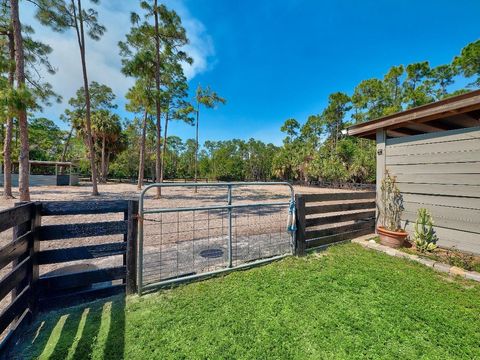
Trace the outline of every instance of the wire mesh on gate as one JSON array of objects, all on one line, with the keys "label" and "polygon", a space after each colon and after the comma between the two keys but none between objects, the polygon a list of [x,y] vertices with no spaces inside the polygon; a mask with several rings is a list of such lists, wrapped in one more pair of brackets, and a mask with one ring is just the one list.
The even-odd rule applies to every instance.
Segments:
[{"label": "wire mesh on gate", "polygon": [[[262,259],[270,259],[282,255],[291,253],[292,249],[294,232],[288,232],[288,209],[292,210],[293,190],[288,183],[243,183],[197,184],[198,187],[219,188],[226,192],[224,203],[220,203],[186,207],[162,208],[150,208],[145,206],[144,201],[145,193],[153,187],[191,187],[195,184],[171,184],[165,183],[151,185],[142,192],[140,203],[140,214],[143,219],[140,223],[139,240],[139,288],[162,284],[166,282],[173,282],[189,277],[199,276],[229,268],[233,268]],[[258,186],[263,184],[274,185],[288,185],[290,201],[255,202],[238,203],[232,191],[234,187]]]}]

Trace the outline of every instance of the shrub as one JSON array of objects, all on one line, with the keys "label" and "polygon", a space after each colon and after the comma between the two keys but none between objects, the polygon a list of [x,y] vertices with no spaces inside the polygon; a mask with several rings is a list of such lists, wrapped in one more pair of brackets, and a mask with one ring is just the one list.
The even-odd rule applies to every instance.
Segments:
[{"label": "shrub", "polygon": [[391,176],[387,171],[384,179],[382,180],[381,191],[381,201],[382,205],[381,212],[381,221],[385,229],[392,231],[396,231],[401,229],[401,215],[404,209],[403,204],[403,198],[396,184],[396,178]]},{"label": "shrub", "polygon": [[433,220],[431,215],[426,208],[419,208],[417,218],[415,225],[414,242],[418,250],[422,252],[434,250],[437,247],[436,242],[439,240],[433,228]]}]

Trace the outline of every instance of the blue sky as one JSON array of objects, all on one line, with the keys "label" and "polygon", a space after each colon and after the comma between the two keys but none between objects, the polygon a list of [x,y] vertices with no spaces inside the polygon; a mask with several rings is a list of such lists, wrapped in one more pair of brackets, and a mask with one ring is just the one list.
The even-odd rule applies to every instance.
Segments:
[{"label": "blue sky", "polygon": [[[279,145],[283,136],[279,129],[284,120],[292,117],[302,122],[310,115],[321,112],[330,93],[340,90],[351,94],[355,86],[363,79],[383,76],[390,66],[428,60],[434,66],[449,62],[467,44],[480,38],[478,19],[480,12],[480,0],[396,1],[359,1],[272,0],[268,1],[190,0],[174,0],[165,2],[181,15],[191,41],[187,50],[194,56],[195,64],[185,70],[193,92],[198,84],[209,85],[228,100],[226,105],[213,110],[204,110],[201,114],[200,141],[252,137]],[[129,13],[138,6],[136,1],[103,0],[99,9],[100,19],[108,30],[103,39],[96,43],[91,40],[87,45],[87,51],[90,80],[97,80],[111,86],[118,96],[119,114],[126,118],[134,116],[124,111],[124,94],[133,81],[122,76],[116,43],[123,38],[128,28]],[[33,8],[23,1],[23,21],[33,25],[39,38],[53,46],[52,62],[58,69],[58,74],[48,79],[67,100],[81,84],[81,70],[78,61],[78,51],[72,34],[56,34],[40,26],[33,18]],[[185,138],[194,137],[194,128],[181,124],[173,124],[170,133]],[[55,121],[63,111],[65,105],[55,105],[43,114]]]}]

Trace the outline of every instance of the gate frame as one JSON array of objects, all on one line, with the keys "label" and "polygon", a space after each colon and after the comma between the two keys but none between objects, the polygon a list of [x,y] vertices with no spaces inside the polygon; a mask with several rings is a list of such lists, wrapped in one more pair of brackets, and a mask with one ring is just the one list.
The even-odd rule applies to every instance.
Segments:
[{"label": "gate frame", "polygon": [[[144,188],[140,194],[139,199],[139,207],[138,238],[137,245],[138,249],[137,272],[137,284],[138,294],[141,296],[144,290],[149,290],[177,283],[203,278],[244,268],[251,267],[280,259],[295,254],[296,240],[296,234],[295,195],[293,185],[287,182],[224,182],[220,183],[154,183]],[[228,235],[227,239],[228,259],[227,267],[220,269],[192,275],[161,281],[146,285],[143,284],[143,236],[144,214],[178,212],[204,210],[224,210],[226,209],[228,213]],[[264,206],[282,206],[280,205],[289,206],[289,215],[286,231],[290,232],[291,236],[291,254],[278,255],[267,258],[256,260],[235,266],[233,266],[232,241],[232,210],[236,208],[261,207]],[[227,205],[222,205],[187,207],[161,208],[145,210],[144,205],[145,194],[152,188],[162,188],[164,187],[223,187],[227,188]],[[283,186],[287,186],[290,190],[290,200],[282,202],[257,203],[247,204],[238,204],[236,205],[232,203],[232,187],[259,186],[270,186],[268,185]]]}]

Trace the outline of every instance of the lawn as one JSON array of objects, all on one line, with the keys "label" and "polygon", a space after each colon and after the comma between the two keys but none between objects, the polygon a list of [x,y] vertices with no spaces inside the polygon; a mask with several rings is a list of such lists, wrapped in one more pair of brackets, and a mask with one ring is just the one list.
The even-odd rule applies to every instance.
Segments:
[{"label": "lawn", "polygon": [[41,316],[14,351],[13,358],[71,359],[317,359],[373,358],[392,359],[467,359],[480,358],[480,284],[447,277],[419,264],[367,250],[353,244],[331,247],[328,251],[303,258],[290,258],[265,266],[175,288],[144,296],[127,298],[126,302],[120,297],[48,314]]}]

